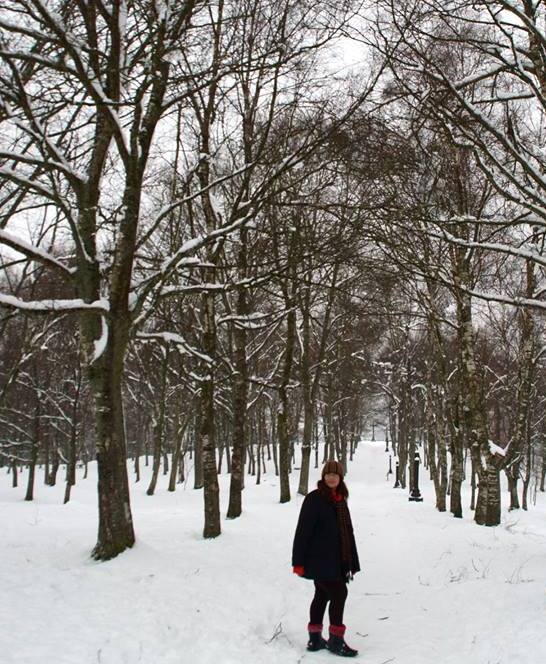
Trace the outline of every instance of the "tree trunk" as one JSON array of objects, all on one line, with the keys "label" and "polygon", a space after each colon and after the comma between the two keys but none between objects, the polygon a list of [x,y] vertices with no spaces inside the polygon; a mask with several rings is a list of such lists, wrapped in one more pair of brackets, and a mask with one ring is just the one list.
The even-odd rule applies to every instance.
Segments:
[{"label": "tree trunk", "polygon": [[307,286],[304,291],[300,307],[302,314],[302,353],[300,365],[300,374],[302,390],[304,422],[303,427],[303,435],[301,447],[301,461],[298,493],[302,495],[306,495],[308,491],[308,487],[313,429],[314,407],[310,371],[310,288]]},{"label": "tree trunk", "polygon": [[301,450],[301,462],[300,477],[298,493],[302,495],[306,495],[308,491],[308,487],[310,467],[311,454],[313,438],[314,414],[314,405],[308,392],[306,393],[307,386],[303,385],[304,397],[304,417],[303,436]]},{"label": "tree trunk", "polygon": [[49,486],[50,480],[50,450],[51,444],[48,436],[46,439],[44,442],[44,484]]},{"label": "tree trunk", "polygon": [[255,476],[256,472],[256,465],[255,448],[251,437],[248,442],[247,448],[248,468],[248,475]]},{"label": "tree trunk", "polygon": [[[244,459],[246,444],[247,401],[248,385],[247,381],[246,336],[246,330],[243,326],[239,326],[235,323],[233,331],[235,371],[233,378],[233,445],[231,459],[231,468],[229,502],[227,513],[227,518],[237,518],[242,513],[242,492],[244,484]],[[239,269],[241,278],[246,278],[246,232],[241,232],[241,245],[239,253]],[[240,288],[237,297],[237,303],[236,314],[245,317],[247,314],[246,289]]]},{"label": "tree trunk", "polygon": [[531,439],[531,429],[529,419],[527,420],[528,424],[526,432],[526,454],[525,475],[523,479],[522,496],[522,509],[527,511],[528,507],[528,492],[532,475],[532,470],[534,467],[534,450]]},{"label": "tree trunk", "polygon": [[[463,418],[469,447],[472,457],[474,470],[478,475],[478,493],[475,512],[475,522],[480,525],[492,526],[500,524],[501,504],[499,471],[489,447],[489,439],[487,425],[487,416],[474,355],[474,337],[472,319],[471,296],[464,290],[460,290],[456,295],[458,326],[458,336],[464,392]],[[458,271],[456,275],[457,281],[465,288],[470,282],[467,272],[466,258],[459,257]]]},{"label": "tree trunk", "polygon": [[450,486],[450,510],[455,518],[462,518],[463,514],[462,506],[461,489],[464,478],[463,430],[461,424],[460,412],[462,407],[460,401],[460,397],[458,393],[455,398],[450,401],[450,424],[449,429],[451,457]]},{"label": "tree trunk", "polygon": [[58,449],[56,445],[54,445],[52,453],[52,461],[50,470],[49,475],[49,483],[48,481],[49,486],[55,486],[56,484],[57,475],[60,463],[60,459]]},{"label": "tree trunk", "polygon": [[41,429],[40,423],[41,411],[39,398],[37,399],[35,404],[34,421],[34,427],[33,438],[31,446],[31,452],[29,464],[29,472],[27,484],[27,489],[25,497],[25,501],[33,501],[33,494],[35,477],[35,473]]},{"label": "tree trunk", "polygon": [[275,415],[271,406],[271,429],[272,451],[273,461],[274,463],[275,475],[279,477],[278,443],[276,421],[274,421]]},{"label": "tree trunk", "polygon": [[475,513],[475,520],[478,525],[494,526],[500,524],[501,510],[500,483],[499,470],[493,464],[489,464],[486,468],[482,468],[479,474],[479,480],[478,495]]},{"label": "tree trunk", "polygon": [[64,500],[65,505],[70,500],[71,488],[75,485],[76,481],[77,445],[78,415],[79,404],[82,380],[81,371],[78,371],[76,385],[76,391],[74,395],[73,402],[71,425],[68,460],[66,472],[66,482]]},{"label": "tree trunk", "polygon": [[546,435],[543,430],[540,435],[541,443],[540,449],[541,453],[540,478],[540,490],[542,494],[546,489],[545,485],[546,479]]},{"label": "tree trunk", "polygon": [[471,492],[470,511],[474,511],[476,507],[476,480],[477,474],[474,469],[474,465],[471,460]]},{"label": "tree trunk", "polygon": [[33,440],[31,446],[31,454],[29,462],[29,473],[27,483],[27,488],[25,497],[25,501],[33,501],[33,495],[35,475],[37,456],[38,445],[36,440]]},{"label": "tree trunk", "polygon": [[407,410],[408,410],[406,389],[403,386],[402,399],[399,408],[397,439],[397,445],[399,464],[399,479],[401,488],[406,489],[406,472],[408,460],[408,417]]},{"label": "tree trunk", "polygon": [[315,403],[322,374],[322,370],[329,333],[331,315],[336,292],[335,288],[339,271],[339,263],[335,262],[327,304],[324,312],[322,329],[316,363],[315,375],[311,379],[311,362],[310,358],[311,342],[311,284],[307,282],[300,295],[299,299],[302,316],[302,353],[300,365],[304,419],[301,466],[298,493],[305,496],[308,491],[308,486],[315,414]]},{"label": "tree trunk", "polygon": [[[134,545],[135,539],[130,503],[129,487],[126,462],[126,448],[122,393],[122,379],[123,365],[127,340],[127,325],[121,316],[114,316],[107,333],[108,337],[102,354],[89,364],[90,382],[94,401],[97,456],[99,517],[98,538],[92,554],[96,560],[108,560]],[[102,324],[106,327],[107,323],[103,318]]]},{"label": "tree trunk", "polygon": [[509,511],[521,508],[520,507],[518,491],[518,487],[519,463],[517,471],[518,475],[515,475],[513,466],[509,468],[505,469],[506,477],[507,477],[508,489],[510,497],[510,502]]},{"label": "tree trunk", "polygon": [[[528,453],[526,448],[530,443],[528,437],[530,408],[535,362],[534,358],[535,336],[535,330],[533,312],[526,308],[521,308],[518,312],[520,328],[520,352],[516,406],[516,424],[514,433],[507,446],[504,460],[510,489],[510,510],[519,509],[520,505],[519,501],[517,483],[520,476],[520,469],[524,456]],[[525,297],[533,297],[535,289],[535,277],[533,263],[529,258],[526,262],[526,282]]]},{"label": "tree trunk", "polygon": [[182,456],[181,452],[182,448],[182,444],[189,421],[191,412],[189,409],[184,418],[182,423],[178,428],[176,435],[175,447],[173,452],[168,490],[169,492],[174,492],[176,488],[177,478],[179,475],[179,467]]},{"label": "tree trunk", "polygon": [[395,411],[392,397],[389,397],[388,416],[389,423],[388,425],[391,435],[391,446],[393,457],[397,457],[398,443],[398,424],[397,417]]},{"label": "tree trunk", "polygon": [[280,486],[280,502],[283,503],[291,500],[289,479],[290,457],[289,423],[289,398],[288,391],[293,361],[294,347],[296,336],[296,315],[292,305],[292,297],[287,302],[288,309],[286,339],[284,361],[282,376],[279,388],[279,404],[277,414],[277,434],[279,442],[279,464]]},{"label": "tree trunk", "polygon": [[263,445],[262,438],[259,433],[259,431],[256,431],[256,424],[254,424],[254,428],[257,442],[257,466],[256,483],[258,486],[261,482],[262,465],[264,464],[263,453]]},{"label": "tree trunk", "polygon": [[161,376],[161,386],[159,398],[158,416],[154,434],[153,462],[152,469],[152,476],[146,493],[149,497],[154,494],[160,470],[165,424],[166,398],[167,374],[169,358],[169,348],[166,347],[163,354]]},{"label": "tree trunk", "polygon": [[214,294],[206,293],[203,297],[203,348],[205,353],[210,359],[210,364],[205,367],[206,377],[202,382],[201,395],[201,409],[202,415],[199,436],[201,443],[201,448],[203,467],[204,506],[204,522],[203,537],[208,538],[214,538],[221,534],[219,498],[219,490],[216,459],[214,398],[214,368],[213,364],[216,351],[215,305]]},{"label": "tree trunk", "polygon": [[335,440],[334,433],[333,412],[332,401],[333,397],[332,378],[329,373],[325,397],[325,402],[323,416],[324,443],[324,454],[323,463],[330,459],[335,459]]},{"label": "tree trunk", "polygon": [[134,470],[135,476],[135,483],[140,481],[140,467],[141,445],[141,437],[140,432],[137,435],[135,442]]},{"label": "tree trunk", "polygon": [[[430,406],[426,406],[427,414],[426,444],[429,467],[430,474],[434,485],[436,498],[436,507],[438,511],[442,512],[446,511],[446,487],[444,482],[442,482],[441,457],[441,453],[437,448],[437,444],[435,428],[430,411]],[[443,441],[438,440],[439,446],[443,446]],[[430,398],[428,394],[427,403]]]},{"label": "tree trunk", "polygon": [[64,499],[64,504],[68,503],[70,499],[72,485],[73,487],[76,482],[76,455],[77,433],[77,427],[75,422],[73,420],[71,427],[71,433],[69,447],[68,460],[66,470],[66,481]]}]

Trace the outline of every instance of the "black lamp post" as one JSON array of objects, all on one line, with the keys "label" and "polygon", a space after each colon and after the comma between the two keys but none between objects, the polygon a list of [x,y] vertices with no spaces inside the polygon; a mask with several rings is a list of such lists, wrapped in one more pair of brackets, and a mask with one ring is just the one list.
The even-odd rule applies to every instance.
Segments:
[{"label": "black lamp post", "polygon": [[419,488],[419,471],[420,457],[418,451],[416,451],[414,457],[414,469],[413,476],[414,480],[412,489],[411,489],[409,497],[409,501],[419,502],[423,501]]},{"label": "black lamp post", "polygon": [[401,486],[399,474],[399,461],[397,458],[396,462],[395,471],[395,483],[393,488],[401,488]]},{"label": "black lamp post", "polygon": [[389,455],[389,464],[388,475],[391,475],[393,473],[392,468],[392,457],[393,456]]}]

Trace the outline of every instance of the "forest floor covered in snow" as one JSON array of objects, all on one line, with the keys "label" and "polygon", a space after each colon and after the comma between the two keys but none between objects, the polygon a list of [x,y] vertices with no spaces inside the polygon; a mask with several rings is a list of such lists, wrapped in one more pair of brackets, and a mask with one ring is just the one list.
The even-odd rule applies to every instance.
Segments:
[{"label": "forest floor covered in snow", "polygon": [[[79,479],[68,505],[62,505],[64,486],[47,487],[37,482],[34,502],[24,502],[24,476],[15,490],[4,470],[0,476],[0,516],[2,535],[0,542],[0,661],[4,664],[305,664],[340,661],[328,652],[306,653],[305,644],[312,583],[291,574],[291,543],[302,498],[296,495],[297,472],[292,473],[293,501],[282,505],[278,503],[278,482],[273,474],[265,474],[259,487],[248,477],[244,497],[244,513],[239,519],[222,522],[223,534],[215,540],[202,540],[202,491],[193,491],[191,481],[169,494],[164,476],[152,498],[146,495],[148,475],[132,487],[132,504],[137,540],[135,548],[104,564],[92,561],[89,554],[96,538],[97,516],[94,465],[90,465],[89,478]],[[539,494],[530,511],[503,512],[502,524],[495,528],[476,527],[468,507],[462,520],[435,511],[433,486],[421,472],[423,503],[409,503],[407,491],[393,489],[393,477],[386,478],[388,459],[383,443],[362,442],[349,469],[350,506],[363,570],[350,585],[345,617],[347,643],[361,652],[356,660],[372,664],[539,664],[546,662],[546,497]],[[222,514],[226,511],[229,477],[222,476]],[[313,486],[320,474],[316,468],[310,477]]]}]

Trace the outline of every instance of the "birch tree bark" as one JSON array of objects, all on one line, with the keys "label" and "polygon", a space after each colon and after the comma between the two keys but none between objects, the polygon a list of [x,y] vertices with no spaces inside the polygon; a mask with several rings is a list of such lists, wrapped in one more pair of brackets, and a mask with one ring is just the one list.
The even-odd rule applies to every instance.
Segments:
[{"label": "birch tree bark", "polygon": [[[505,471],[507,476],[510,495],[510,509],[519,509],[518,482],[523,461],[527,452],[531,397],[535,372],[535,335],[534,312],[529,309],[521,309],[518,316],[520,327],[519,362],[515,415],[516,423],[514,432],[505,449]],[[526,282],[524,295],[527,300],[534,296],[536,287],[535,263],[529,258],[526,262],[525,278]]]}]

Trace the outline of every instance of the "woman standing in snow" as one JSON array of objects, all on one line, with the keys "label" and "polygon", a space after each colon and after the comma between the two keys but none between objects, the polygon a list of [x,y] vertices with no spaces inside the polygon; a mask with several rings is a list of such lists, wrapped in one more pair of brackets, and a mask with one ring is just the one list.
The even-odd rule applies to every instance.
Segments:
[{"label": "woman standing in snow", "polygon": [[[347,584],[360,569],[358,555],[347,501],[348,491],[343,479],[344,473],[343,466],[338,462],[331,460],[326,462],[322,470],[322,478],[317,485],[317,489],[309,493],[303,502],[294,538],[292,562],[294,572],[300,576],[314,581],[315,593],[310,606],[309,639],[306,649],[314,651],[326,648],[333,653],[347,657],[357,656],[358,652],[347,645],[344,640],[345,629],[343,615],[347,592]],[[328,602],[330,624],[328,642],[322,636],[323,618]]]}]

